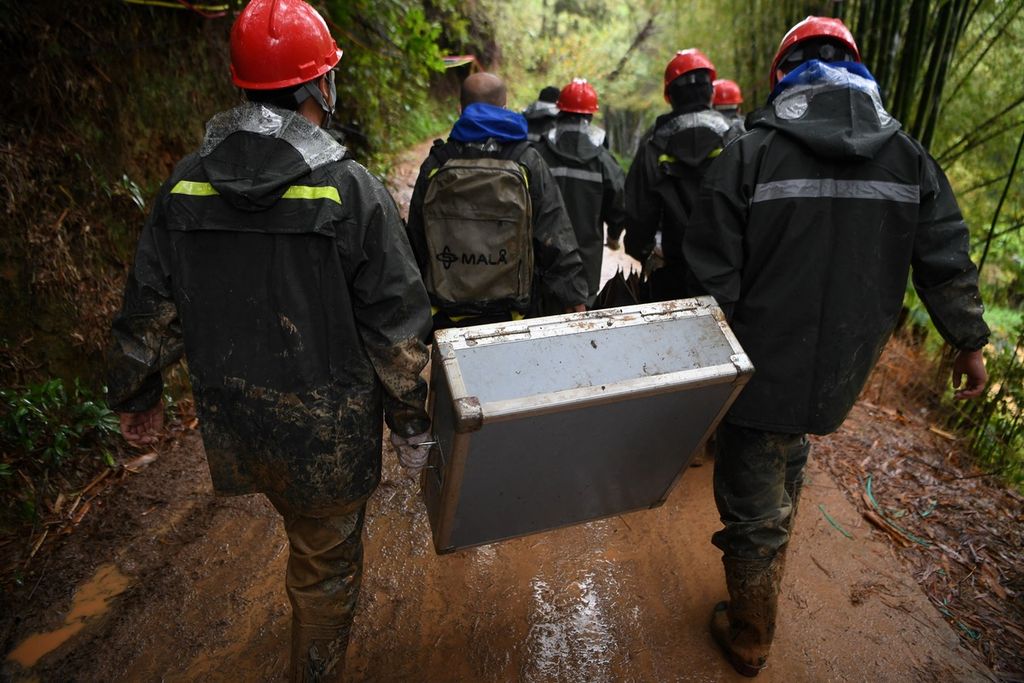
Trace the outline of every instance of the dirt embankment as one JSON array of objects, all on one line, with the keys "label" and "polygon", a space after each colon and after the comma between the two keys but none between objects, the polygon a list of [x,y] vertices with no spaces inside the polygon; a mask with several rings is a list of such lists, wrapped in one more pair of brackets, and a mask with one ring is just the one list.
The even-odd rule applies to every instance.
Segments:
[{"label": "dirt embankment", "polygon": [[[370,503],[366,531],[366,573],[348,661],[349,681],[718,681],[738,678],[713,648],[706,626],[712,605],[726,595],[718,556],[708,539],[719,524],[711,495],[711,464],[689,470],[663,507],[439,557],[433,553],[425,511],[414,482],[402,473],[388,451],[383,482]],[[108,490],[73,533],[59,540],[31,565],[25,584],[6,595],[3,612],[4,674],[16,680],[282,680],[286,665],[289,610],[282,584],[288,546],[278,517],[262,497],[214,498],[197,432],[187,430],[181,439],[161,445],[157,461]],[[778,635],[765,681],[825,681],[985,680],[991,675],[965,647],[894,553],[889,536],[874,530],[828,472],[812,463],[784,582]],[[864,435],[874,416],[862,406],[837,435],[816,441],[816,452],[862,461]],[[72,614],[82,617],[80,630],[52,650],[53,639],[18,650],[33,635],[62,629]],[[904,439],[930,443],[920,424],[901,425]],[[418,165],[422,148],[406,163]]]}]

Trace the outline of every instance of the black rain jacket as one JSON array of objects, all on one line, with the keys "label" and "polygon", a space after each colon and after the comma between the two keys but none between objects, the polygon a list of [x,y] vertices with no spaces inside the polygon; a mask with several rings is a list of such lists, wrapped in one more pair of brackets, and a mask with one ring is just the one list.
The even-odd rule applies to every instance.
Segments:
[{"label": "black rain jacket", "polygon": [[262,492],[297,509],[328,512],[362,502],[374,489],[380,479],[383,412],[392,431],[409,437],[430,427],[423,407],[427,388],[418,375],[428,359],[423,340],[430,327],[429,304],[393,201],[380,182],[347,155],[329,135],[294,112],[249,103],[213,117],[201,149],[180,162],[160,192],[141,235],[122,310],[114,321],[108,380],[112,406],[119,411],[142,411],[158,403],[162,391],[161,369],[186,354],[202,435],[214,485],[219,494]]},{"label": "black rain jacket", "polygon": [[667,265],[683,265],[682,244],[683,236],[691,219],[701,181],[711,163],[736,132],[721,113],[707,106],[659,116],[652,130],[642,138],[626,180],[626,232],[624,244],[627,253],[644,263],[656,244],[655,236],[660,230],[663,256]]},{"label": "black rain jacket", "polygon": [[538,148],[559,188],[578,241],[588,285],[588,305],[592,306],[599,291],[604,245],[604,224],[608,223],[610,234],[620,234],[625,220],[624,205],[625,174],[610,153],[603,145],[604,131],[584,121],[562,120],[543,138]]},{"label": "black rain jacket", "polygon": [[524,141],[501,142],[492,138],[480,143],[463,143],[450,139],[446,142],[436,141],[429,154],[421,166],[410,203],[407,225],[408,237],[423,277],[427,277],[428,260],[436,256],[428,253],[423,217],[423,207],[427,188],[435,170],[443,164],[442,159],[505,158],[510,146],[519,146],[522,150],[516,160],[525,171],[532,207],[534,258],[534,278],[532,298],[540,296],[553,298],[562,309],[586,303],[587,287],[579,248],[558,187],[540,154]]},{"label": "black rain jacket", "polygon": [[989,331],[983,319],[976,270],[968,255],[968,232],[944,173],[918,142],[900,130],[900,124],[884,110],[874,81],[825,66],[825,80],[786,89],[765,109],[747,120],[751,130],[725,149],[706,175],[697,216],[686,233],[685,254],[695,284],[694,293],[710,292],[731,314],[732,328],[757,369],[725,419],[735,424],[776,432],[828,434],[839,427],[854,404],[898,319],[911,266],[914,285],[942,336],[957,349],[975,350],[985,345]]}]

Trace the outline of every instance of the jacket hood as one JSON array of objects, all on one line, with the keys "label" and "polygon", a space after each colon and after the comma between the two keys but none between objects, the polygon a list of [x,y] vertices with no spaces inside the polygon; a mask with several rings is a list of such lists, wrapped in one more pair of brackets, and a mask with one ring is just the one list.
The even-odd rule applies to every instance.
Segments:
[{"label": "jacket hood", "polygon": [[730,128],[730,123],[720,112],[706,107],[698,110],[681,113],[675,112],[657,118],[652,136],[652,142],[657,149],[690,166],[696,167],[706,160],[713,151],[723,146],[723,140]]},{"label": "jacket hood", "polygon": [[232,207],[246,211],[260,211],[272,207],[295,181],[326,164],[343,159],[347,150],[326,132],[296,112],[250,102],[214,116],[207,124],[205,137],[199,152],[202,166],[212,186]]},{"label": "jacket hood", "polygon": [[878,86],[870,72],[861,64],[849,62],[826,63],[812,59],[794,70],[781,81],[771,95],[767,106],[748,119],[748,127],[772,128],[798,140],[818,156],[833,159],[873,159],[878,151],[902,126],[884,109]]},{"label": "jacket hood", "polygon": [[600,155],[606,135],[604,130],[588,121],[560,121],[544,137],[545,142],[556,155],[569,161],[582,162],[590,161]]},{"label": "jacket hood", "polygon": [[504,108],[484,103],[473,103],[466,107],[452,129],[450,137],[461,143],[481,142],[492,138],[500,142],[527,140],[527,122],[522,115]]},{"label": "jacket hood", "polygon": [[528,120],[553,118],[558,115],[559,109],[555,103],[538,100],[528,105],[521,114]]}]

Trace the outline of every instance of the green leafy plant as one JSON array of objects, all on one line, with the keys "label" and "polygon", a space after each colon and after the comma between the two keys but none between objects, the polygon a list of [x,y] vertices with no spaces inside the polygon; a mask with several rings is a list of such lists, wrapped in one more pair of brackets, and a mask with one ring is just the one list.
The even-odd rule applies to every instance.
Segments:
[{"label": "green leafy plant", "polygon": [[954,403],[955,416],[954,424],[969,435],[972,451],[983,468],[999,473],[1004,479],[1020,488],[1024,486],[1024,321],[1017,325],[1015,341],[1003,340],[995,344],[993,352],[987,354],[987,367],[990,377],[989,392],[979,401]]},{"label": "green leafy plant", "polygon": [[[339,67],[338,89],[339,99],[337,118],[345,134],[347,145],[373,154],[368,161],[371,166],[379,165],[392,153],[409,143],[409,134],[423,118],[419,110],[429,109],[427,95],[432,79],[445,70],[443,57],[450,52],[473,51],[466,43],[470,40],[469,24],[457,4],[448,0],[392,0],[385,2],[329,0],[326,4],[331,28],[345,52]],[[420,139],[441,133],[443,127],[426,132]]]},{"label": "green leafy plant", "polygon": [[22,388],[0,389],[0,514],[5,526],[12,516],[35,518],[41,502],[57,492],[62,484],[78,481],[93,474],[99,466],[115,467],[113,449],[119,430],[119,420],[102,399],[76,382],[68,388],[60,378]]}]

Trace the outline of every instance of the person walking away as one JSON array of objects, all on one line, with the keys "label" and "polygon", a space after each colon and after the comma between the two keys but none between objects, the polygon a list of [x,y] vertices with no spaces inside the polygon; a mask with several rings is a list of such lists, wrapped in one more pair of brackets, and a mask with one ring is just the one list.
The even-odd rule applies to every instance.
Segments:
[{"label": "person walking away", "polygon": [[282,515],[290,546],[285,584],[292,607],[290,679],[294,681],[340,680],[362,573],[362,534],[366,501],[380,481],[383,415],[403,465],[415,470],[425,463],[429,428],[421,371],[428,359],[424,341],[430,326],[429,304],[395,205],[384,187],[323,129],[336,104],[333,70],[342,55],[320,15],[302,0],[252,0],[238,17],[231,31],[231,69],[234,84],[244,90],[248,101],[209,120],[200,150],[182,159],[161,189],[143,229],[119,314],[113,320],[108,382],[112,407],[120,414],[123,436],[131,443],[152,442],[163,423],[161,370],[186,356],[213,487],[221,496],[262,492]]},{"label": "person walking away", "polygon": [[554,126],[558,112],[557,101],[561,91],[555,86],[547,86],[540,91],[538,99],[527,106],[522,113],[527,122],[528,129],[527,138],[531,143],[539,143],[549,130]]},{"label": "person walking away", "polygon": [[696,291],[712,294],[729,315],[733,330],[757,369],[719,427],[714,476],[715,498],[724,527],[711,538],[722,554],[730,601],[715,606],[710,632],[738,672],[752,677],[765,666],[774,634],[779,586],[809,451],[808,435],[834,433],[851,410],[900,315],[908,273],[940,334],[958,351],[953,367],[953,385],[960,400],[981,395],[987,380],[981,349],[988,340],[976,269],[969,257],[968,232],[948,182],[939,166],[884,108],[877,85],[846,26],[838,19],[809,16],[784,35],[771,68],[772,93],[765,108],[749,118],[749,132],[727,147],[708,172],[700,194],[698,214],[685,235],[684,252]]},{"label": "person walking away", "polygon": [[672,111],[659,117],[652,128],[641,140],[626,180],[626,222],[625,247],[628,254],[640,261],[649,280],[652,300],[659,301],[685,297],[686,275],[682,252],[683,237],[691,218],[701,180],[711,163],[730,139],[732,129],[726,118],[711,107],[715,66],[701,51],[691,48],[678,52],[666,67],[664,78],[664,98],[672,107]]},{"label": "person walking away", "polygon": [[505,83],[494,74],[480,73],[466,77],[461,90],[461,115],[453,127],[448,142],[436,141],[420,170],[410,204],[407,232],[433,307],[435,329],[510,320],[540,313],[547,304],[557,313],[586,310],[587,285],[578,245],[557,185],[542,158],[526,139],[527,129],[525,118],[505,108],[507,97]]},{"label": "person walking away", "polygon": [[592,124],[593,114],[599,109],[598,96],[593,86],[583,79],[575,79],[562,89],[558,101],[559,114],[555,125],[542,140],[538,148],[559,188],[571,221],[581,253],[588,289],[587,306],[592,307],[599,292],[606,223],[610,234],[620,235],[624,221],[624,192],[625,174],[604,145],[605,132]]},{"label": "person walking away", "polygon": [[740,110],[743,100],[742,92],[738,84],[731,80],[725,79],[715,79],[713,83],[713,107],[726,117],[733,129],[732,138],[737,137],[745,132],[744,118]]}]

